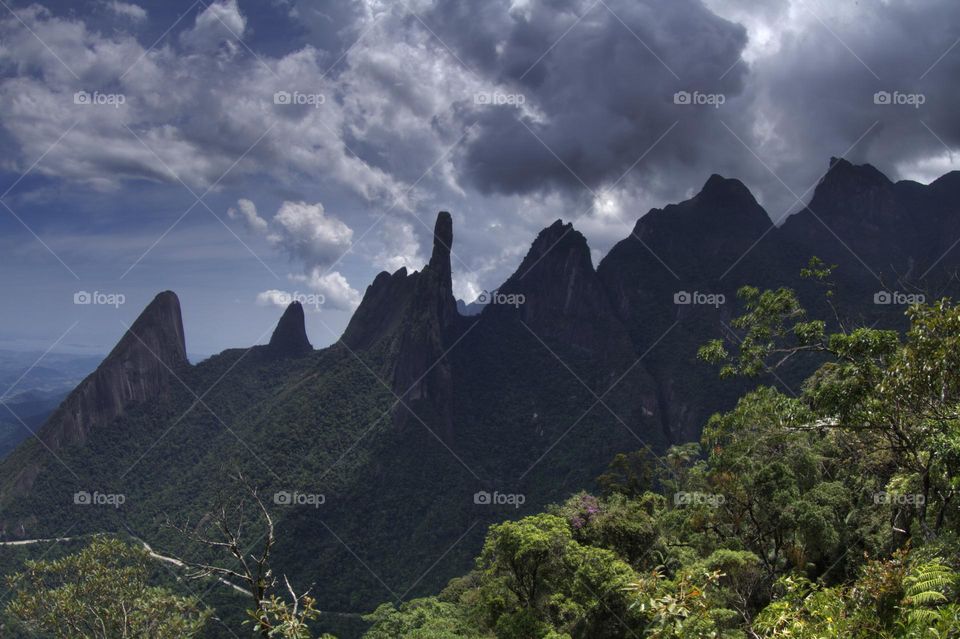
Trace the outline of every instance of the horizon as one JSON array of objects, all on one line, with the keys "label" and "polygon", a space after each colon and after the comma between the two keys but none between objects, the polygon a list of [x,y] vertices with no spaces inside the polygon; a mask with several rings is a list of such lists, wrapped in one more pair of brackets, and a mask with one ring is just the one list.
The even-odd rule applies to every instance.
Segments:
[{"label": "horizon", "polygon": [[[105,357],[125,333],[126,329],[154,297],[164,291],[171,291],[180,296],[175,289],[162,288],[146,299],[139,307],[127,305],[125,298],[121,305],[129,312],[119,318],[117,337],[113,341],[95,345],[72,345],[63,343],[63,336],[48,344],[42,341],[34,347],[25,346],[17,342],[10,344],[0,338],[0,350],[40,355],[38,363],[45,357],[52,354]],[[315,322],[310,321],[313,314],[323,312],[319,305],[312,311],[307,303],[305,310],[307,336],[315,349],[324,349],[336,343],[354,312],[346,313],[343,319],[343,328],[334,334],[334,327],[339,323]],[[190,346],[190,322],[185,320],[185,330],[188,347],[188,357],[193,365],[232,348],[245,348],[266,343],[275,324],[261,335],[257,341],[249,344],[238,344],[228,345],[221,349],[207,352]],[[924,182],[904,178],[895,180],[869,163],[851,164],[855,167],[869,167],[879,171],[883,176],[895,183],[904,182],[913,182],[927,186],[958,170],[954,170]],[[291,301],[282,303],[273,302],[270,308],[276,308],[275,321],[279,319],[288,305],[292,303],[299,303],[297,297],[309,294],[295,291],[291,295]],[[685,202],[702,192],[702,188],[685,200],[674,202],[667,202],[651,208],[637,218],[638,221],[654,210],[659,210]],[[743,185],[754,199],[757,199],[753,190],[739,178],[712,173],[703,186],[715,176],[727,181],[735,181]],[[469,300],[457,297],[457,301],[468,305],[475,304],[486,292],[497,291],[496,286],[489,288],[483,288],[477,297]],[[613,246],[601,253],[591,247],[591,255],[595,269]],[[774,226],[781,228],[790,217],[804,209],[800,208],[790,214],[782,217]],[[579,231],[573,221],[565,222],[561,216],[553,223],[570,224],[573,230]],[[829,168],[833,169],[834,162],[846,162],[845,158],[830,157]],[[74,295],[91,294],[96,295],[99,291],[77,291]],[[515,272],[523,258],[521,254],[510,272]],[[769,218],[770,212],[757,200],[758,205]],[[426,265],[426,261],[419,268],[406,269],[410,272],[420,271]],[[455,282],[457,276],[456,259],[452,269]],[[808,204],[815,194],[815,188],[804,205]],[[119,306],[109,312],[114,315],[121,310]],[[225,320],[232,316],[225,312],[221,317]],[[818,185],[827,175],[828,169],[818,181]],[[457,220],[455,213],[451,211],[455,224]],[[590,238],[585,236],[587,244],[590,247]],[[531,236],[530,243],[536,237],[536,233]],[[631,238],[629,234],[620,241]],[[391,271],[380,271],[380,273],[391,273]]]}]

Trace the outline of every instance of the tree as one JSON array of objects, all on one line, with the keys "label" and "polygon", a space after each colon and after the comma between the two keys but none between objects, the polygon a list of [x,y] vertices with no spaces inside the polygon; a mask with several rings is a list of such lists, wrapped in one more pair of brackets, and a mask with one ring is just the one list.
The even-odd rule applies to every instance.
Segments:
[{"label": "tree", "polygon": [[560,516],[545,514],[492,526],[477,562],[480,579],[479,607],[485,623],[498,636],[506,639],[553,636],[588,637],[598,639],[621,636],[631,619],[625,588],[635,576],[631,568],[609,550],[581,544],[575,541],[569,523]]},{"label": "tree", "polygon": [[[225,556],[232,566],[187,560],[183,562],[192,568],[190,578],[199,579],[215,576],[244,591],[252,600],[252,606],[248,613],[255,632],[265,639],[310,639],[309,622],[319,617],[315,599],[309,595],[309,590],[297,595],[287,578],[283,576],[284,596],[278,595],[279,583],[270,566],[271,554],[277,539],[274,520],[256,488],[249,484],[241,473],[231,479],[240,487],[239,494],[229,497],[221,491],[211,512],[196,526],[176,525],[168,521],[167,525],[188,539]],[[260,529],[263,533],[252,542],[245,541],[250,531]],[[251,552],[247,545],[259,548],[258,552]]]},{"label": "tree", "polygon": [[911,324],[903,342],[897,332],[860,327],[827,335],[824,321],[808,320],[794,293],[788,289],[764,292],[746,286],[739,291],[748,311],[733,322],[745,334],[733,355],[719,339],[708,344],[699,351],[704,360],[722,364],[721,375],[753,375],[774,370],[801,353],[816,353],[828,359],[804,384],[801,402],[812,413],[808,425],[842,432],[850,445],[871,456],[885,455],[893,470],[878,476],[884,490],[891,484],[911,491],[912,499],[892,501],[892,528],[900,537],[900,545],[913,534],[909,527],[915,523],[927,541],[942,532],[960,483],[960,308],[944,299],[929,305],[915,305],[906,311]]},{"label": "tree", "polygon": [[89,638],[94,639],[174,639],[197,636],[211,615],[194,597],[181,597],[163,588],[148,585],[150,557],[145,550],[112,538],[98,537],[78,553],[50,561],[27,561],[23,571],[8,578],[8,586],[17,592],[6,611],[30,632],[65,639]]}]

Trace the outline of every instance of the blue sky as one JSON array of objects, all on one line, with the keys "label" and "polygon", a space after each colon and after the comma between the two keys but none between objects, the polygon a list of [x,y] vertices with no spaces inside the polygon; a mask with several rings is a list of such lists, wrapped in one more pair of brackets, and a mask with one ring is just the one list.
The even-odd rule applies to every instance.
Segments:
[{"label": "blue sky", "polygon": [[[376,272],[425,264],[434,214],[443,208],[454,213],[454,293],[467,299],[502,282],[518,264],[537,231],[558,218],[571,221],[588,237],[597,261],[649,208],[690,197],[713,172],[743,179],[777,222],[802,203],[833,155],[873,163],[892,177],[928,181],[953,168],[960,124],[955,118],[960,64],[960,6],[945,0],[839,3],[804,0],[492,0],[488,2],[343,0],[205,0],[132,3],[115,0],[6,2],[0,9],[0,259],[4,303],[0,308],[0,348],[105,353],[156,292],[171,288],[181,297],[189,352],[204,355],[265,340],[290,296],[309,296],[308,333],[316,346],[334,342]],[[101,293],[123,304],[74,304],[80,291]],[[894,95],[894,105],[875,100],[878,91]]]}]

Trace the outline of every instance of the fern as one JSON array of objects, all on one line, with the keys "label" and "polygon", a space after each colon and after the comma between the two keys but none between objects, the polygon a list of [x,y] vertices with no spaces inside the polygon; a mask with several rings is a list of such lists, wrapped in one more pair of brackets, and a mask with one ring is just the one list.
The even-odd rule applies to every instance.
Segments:
[{"label": "fern", "polygon": [[902,603],[907,614],[907,621],[912,626],[925,625],[932,625],[939,616],[937,608],[951,601],[955,594],[955,590],[958,580],[958,575],[952,568],[943,564],[936,560],[913,567],[905,580],[905,595]]}]

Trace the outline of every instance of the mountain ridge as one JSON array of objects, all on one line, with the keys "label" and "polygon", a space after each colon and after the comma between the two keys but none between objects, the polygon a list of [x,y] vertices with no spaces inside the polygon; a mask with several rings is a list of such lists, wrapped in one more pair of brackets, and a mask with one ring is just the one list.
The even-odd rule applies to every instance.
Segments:
[{"label": "mountain ridge", "polygon": [[[591,485],[615,453],[641,449],[663,451],[670,444],[694,440],[711,413],[730,407],[744,387],[716,380],[715,371],[696,362],[696,347],[710,339],[729,336],[736,291],[741,285],[796,286],[803,300],[815,307],[820,292],[795,278],[815,248],[824,249],[827,233],[809,210],[790,230],[775,226],[741,181],[712,175],[693,199],[653,210],[595,266],[585,237],[560,219],[539,232],[521,263],[476,315],[461,315],[452,292],[453,217],[438,213],[431,258],[422,270],[377,274],[338,343],[315,351],[307,340],[299,303],[285,308],[269,345],[227,350],[193,366],[187,363],[179,301],[170,291],[158,295],[95,372],[76,389],[95,389],[99,373],[118,402],[82,428],[65,428],[62,415],[73,415],[69,398],[39,431],[44,442],[58,440],[55,460],[38,442],[26,442],[0,464],[0,535],[60,534],[66,520],[88,532],[132,527],[177,549],[160,524],[169,512],[202,516],[219,486],[218,471],[227,463],[259,478],[267,490],[323,493],[323,509],[279,509],[278,521],[294,540],[285,542],[286,572],[307,582],[327,574],[317,593],[326,608],[356,610],[383,599],[383,582],[400,591],[428,592],[460,572],[475,553],[483,526],[537,508]],[[913,184],[867,182],[894,192],[893,200],[861,188],[861,178],[836,161],[840,170],[821,194],[856,204],[845,213],[862,216],[863,233],[874,233],[872,220],[928,219],[911,237],[887,232],[878,257],[917,272],[939,256],[927,249],[919,255],[917,237],[950,243],[960,188],[955,176],[917,189]],[[895,328],[902,325],[902,307],[873,304],[880,283],[842,246],[831,251],[839,264],[838,298],[851,301],[850,317],[864,316]],[[127,505],[113,512],[72,504],[74,491],[124,491]],[[478,491],[525,495],[523,508],[502,510],[474,501]],[[795,369],[768,383],[794,384],[806,363]],[[440,556],[444,561],[422,580],[418,566],[434,564]],[[873,201],[890,207],[877,219]],[[356,556],[383,578],[373,579]],[[948,253],[943,267],[958,263]]]}]

